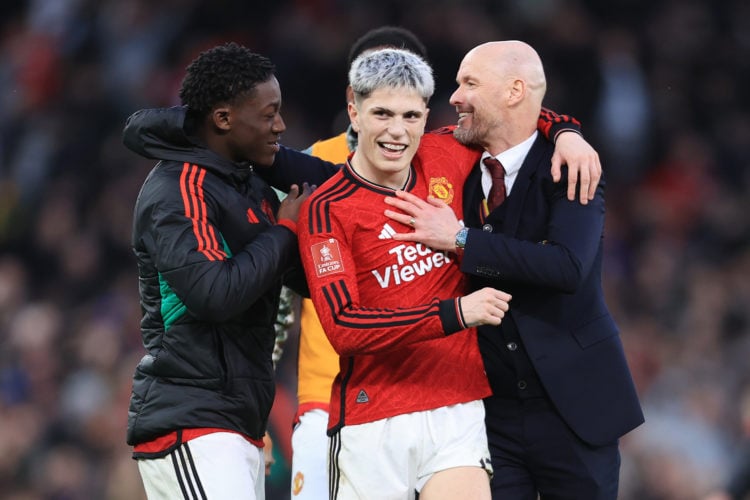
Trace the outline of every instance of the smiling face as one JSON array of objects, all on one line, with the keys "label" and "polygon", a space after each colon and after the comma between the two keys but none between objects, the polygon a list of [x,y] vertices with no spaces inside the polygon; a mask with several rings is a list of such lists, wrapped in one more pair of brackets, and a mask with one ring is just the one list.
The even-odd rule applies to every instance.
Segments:
[{"label": "smiling face", "polygon": [[458,87],[449,100],[460,115],[454,135],[461,143],[480,146],[495,155],[527,139],[537,129],[537,122],[546,88],[546,81],[541,60],[535,50],[525,42],[511,40],[484,43],[469,51],[462,61],[456,78]]},{"label": "smiling face", "polygon": [[375,90],[366,97],[358,97],[355,102],[349,104],[348,111],[353,128],[358,134],[358,146],[351,163],[355,171],[371,182],[396,189],[403,187],[409,175],[409,165],[416,152],[425,129],[428,112],[424,98],[416,90],[400,87],[383,87]]},{"label": "smiling face", "polygon": [[507,122],[507,118],[504,104],[507,100],[507,94],[510,81],[506,75],[499,74],[487,56],[480,51],[470,51],[461,63],[456,79],[458,87],[449,100],[455,107],[459,117],[454,135],[461,143],[489,148],[493,141],[493,134],[498,136]]},{"label": "smiling face", "polygon": [[272,78],[259,84],[245,97],[240,97],[229,106],[215,110],[214,114],[223,109],[225,114],[223,119],[228,126],[225,130],[225,147],[226,155],[235,162],[241,162],[248,161],[255,166],[270,166],[273,162],[276,154],[279,150],[278,142],[281,134],[286,130],[285,124],[280,114],[281,102],[281,93],[279,84],[276,78]]}]

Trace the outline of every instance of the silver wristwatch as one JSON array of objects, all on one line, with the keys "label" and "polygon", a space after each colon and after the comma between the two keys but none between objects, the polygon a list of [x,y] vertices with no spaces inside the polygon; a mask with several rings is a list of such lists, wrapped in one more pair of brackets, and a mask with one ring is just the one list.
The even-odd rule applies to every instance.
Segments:
[{"label": "silver wristwatch", "polygon": [[463,227],[456,233],[455,240],[455,245],[458,250],[463,250],[465,247],[468,234],[468,227]]}]

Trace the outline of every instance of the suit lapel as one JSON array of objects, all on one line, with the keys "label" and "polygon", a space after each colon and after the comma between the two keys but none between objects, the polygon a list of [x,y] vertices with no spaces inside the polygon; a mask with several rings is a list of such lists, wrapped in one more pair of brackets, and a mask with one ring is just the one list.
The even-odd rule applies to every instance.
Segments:
[{"label": "suit lapel", "polygon": [[480,212],[480,207],[484,197],[481,186],[481,170],[477,162],[465,182],[464,195],[464,222],[467,227],[481,227],[482,223]]}]

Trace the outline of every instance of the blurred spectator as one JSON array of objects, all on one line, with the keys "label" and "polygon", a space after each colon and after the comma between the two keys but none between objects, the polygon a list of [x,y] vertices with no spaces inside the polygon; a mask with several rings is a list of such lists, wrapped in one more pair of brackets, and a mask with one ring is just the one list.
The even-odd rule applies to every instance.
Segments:
[{"label": "blurred spectator", "polygon": [[738,453],[734,467],[730,468],[728,474],[722,475],[723,481],[704,500],[742,500],[747,498],[750,493],[750,385],[745,385],[739,404],[738,410],[742,434],[741,438],[742,446]]}]

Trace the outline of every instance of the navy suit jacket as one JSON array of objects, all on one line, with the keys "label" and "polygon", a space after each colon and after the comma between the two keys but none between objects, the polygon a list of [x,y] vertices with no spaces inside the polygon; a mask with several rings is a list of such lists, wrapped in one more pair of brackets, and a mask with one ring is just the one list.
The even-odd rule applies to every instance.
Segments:
[{"label": "navy suit jacket", "polygon": [[[478,208],[483,198],[480,182],[481,172],[477,164],[465,186],[464,222],[470,228],[461,264],[462,270],[469,275],[474,289],[491,286],[511,293],[510,311],[531,362],[551,401],[570,428],[584,441],[592,445],[603,445],[612,442],[642,423],[644,419],[616,325],[605,303],[601,282],[604,216],[604,181],[599,184],[595,198],[586,205],[566,199],[566,182],[554,183],[549,172],[554,145],[539,137],[532,146],[502,207],[489,214],[484,222],[480,221]],[[479,336],[500,336],[499,327],[485,326],[479,328]],[[485,364],[493,363],[492,354],[482,351]]]}]

